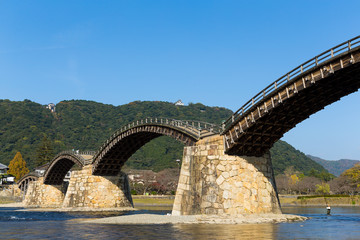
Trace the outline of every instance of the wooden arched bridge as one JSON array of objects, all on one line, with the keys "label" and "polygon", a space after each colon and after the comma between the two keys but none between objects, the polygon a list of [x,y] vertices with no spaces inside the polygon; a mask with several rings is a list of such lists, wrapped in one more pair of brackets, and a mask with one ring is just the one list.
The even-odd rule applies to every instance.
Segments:
[{"label": "wooden arched bridge", "polygon": [[[135,121],[117,130],[101,147],[97,152],[91,151],[80,152],[74,151],[64,151],[58,154],[51,160],[47,169],[44,174],[44,183],[51,185],[60,185],[68,171],[75,165],[80,169],[87,165],[93,165],[93,175],[112,176],[119,174],[121,168],[128,158],[140,148],[148,142],[153,139],[163,135],[171,137],[183,143],[187,146],[190,146],[200,139],[220,133],[221,127],[214,124],[197,121],[186,121],[164,118],[147,118]],[[38,174],[32,173],[17,181],[22,190],[26,190],[29,183],[39,177]]]},{"label": "wooden arched bridge", "polygon": [[62,183],[65,176],[70,169],[76,164],[80,169],[86,165],[91,164],[94,153],[90,151],[86,152],[65,151],[60,153],[56,156],[50,162],[48,167],[44,174],[44,183],[52,185],[59,185]]},{"label": "wooden arched bridge", "polygon": [[225,137],[226,148],[225,153],[232,155],[261,156],[271,148],[274,143],[282,137],[284,133],[295,127],[295,125],[327,106],[345,96],[356,91],[360,88],[360,36],[359,36],[332,48],[309,60],[284,75],[268,86],[247,102],[228,119],[223,123],[223,130],[221,134]]},{"label": "wooden arched bridge", "polygon": [[171,137],[183,143],[187,146],[194,145],[195,142],[203,138],[217,134],[219,134],[221,130],[220,126],[208,123],[196,121],[186,121],[162,118],[149,118],[142,120],[133,122],[115,132],[104,144],[96,154],[93,160],[93,174],[98,175],[116,175],[128,158],[149,141],[163,135]]},{"label": "wooden arched bridge", "polygon": [[25,194],[27,191],[29,184],[34,181],[37,181],[39,177],[40,177],[38,173],[34,172],[30,172],[32,173],[29,173],[18,180],[17,184],[20,190]]},{"label": "wooden arched bridge", "polygon": [[[47,185],[57,185],[61,184],[67,172],[76,164],[79,169],[88,168],[91,176],[119,176],[122,166],[136,151],[148,142],[160,136],[169,136],[185,144],[183,163],[173,213],[192,214],[198,213],[263,212],[274,211],[279,208],[270,157],[267,153],[274,143],[278,140],[288,131],[313,114],[343,97],[356,91],[360,88],[360,35],[328,50],[304,63],[281,77],[257,94],[225,121],[222,126],[203,122],[178,120],[162,118],[148,118],[132,122],[116,131],[96,152],[63,152],[57,155],[50,163],[43,177],[43,183]],[[22,190],[27,189],[27,185],[39,177],[29,175],[20,180],[19,185]],[[74,198],[70,196],[66,202],[75,202]],[[88,178],[78,177],[78,182]],[[90,200],[98,196],[89,195]],[[92,184],[96,180],[92,179],[88,184]],[[89,194],[89,190],[86,190],[83,195]],[[71,187],[76,189],[76,182]],[[82,183],[80,189],[85,189]],[[243,190],[238,191],[240,185]],[[238,166],[227,165],[231,163]]]}]

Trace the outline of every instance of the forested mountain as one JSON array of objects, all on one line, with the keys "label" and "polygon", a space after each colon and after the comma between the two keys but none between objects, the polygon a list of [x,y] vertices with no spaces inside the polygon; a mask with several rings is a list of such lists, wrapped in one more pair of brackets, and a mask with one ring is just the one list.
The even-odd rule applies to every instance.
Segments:
[{"label": "forested mountain", "polygon": [[355,166],[355,164],[360,163],[360,161],[356,160],[343,159],[335,161],[329,160],[325,160],[315,156],[307,155],[310,158],[316,162],[320,164],[331,173],[335,175],[336,176],[338,176],[346,170],[351,168]]},{"label": "forested mountain", "polygon": [[303,153],[293,147],[289,144],[280,140],[274,144],[270,151],[271,153],[274,171],[276,175],[284,172],[286,168],[290,166],[294,166],[294,170],[304,173],[306,175],[313,169],[319,172],[328,172],[324,167],[312,160]]},{"label": "forested mountain", "polygon": [[[57,104],[55,114],[41,105],[28,100],[17,102],[6,100],[0,100],[0,162],[7,165],[15,155],[17,151],[21,152],[30,169],[35,167],[36,150],[44,136],[51,140],[55,153],[65,150],[75,149],[84,150],[97,150],[116,129],[135,120],[147,117],[164,117],[183,120],[195,120],[219,124],[233,113],[230,109],[219,107],[208,107],[198,103],[185,106],[178,106],[168,102],[143,102],[137,101],[119,106],[108,105],[91,101],[78,100],[64,101]],[[144,146],[127,161],[126,166],[131,168],[144,169],[151,169],[157,171],[167,168],[178,167],[176,159],[182,159],[183,145],[172,138],[166,137],[159,137]],[[288,166],[294,166],[294,169],[306,173],[313,168],[321,172],[325,169],[285,142],[278,141],[271,150],[275,174],[282,173]]]},{"label": "forested mountain", "polygon": [[[44,134],[52,141],[55,153],[65,150],[75,149],[86,150],[97,150],[108,137],[116,130],[122,126],[135,120],[147,117],[164,117],[185,120],[194,120],[203,121],[220,124],[222,120],[231,115],[232,111],[221,107],[208,107],[198,103],[185,106],[176,106],[172,103],[166,102],[143,102],[137,101],[124,105],[118,106],[108,105],[96,102],[79,100],[63,101],[56,105],[56,112],[53,113],[42,105],[26,100],[19,102],[15,102],[7,100],[0,100],[0,162],[7,165],[19,150],[30,167],[34,167],[36,151]],[[155,165],[157,170],[164,167],[177,167],[174,158],[181,158],[182,152],[181,144],[169,138],[161,137],[151,142],[151,143],[132,157],[136,160],[143,156],[144,149],[147,149],[146,159],[142,159],[138,165],[142,167],[147,167]],[[165,152],[168,156],[163,156]],[[154,161],[159,161],[159,163],[154,163]],[[181,149],[180,153],[177,152]]]}]

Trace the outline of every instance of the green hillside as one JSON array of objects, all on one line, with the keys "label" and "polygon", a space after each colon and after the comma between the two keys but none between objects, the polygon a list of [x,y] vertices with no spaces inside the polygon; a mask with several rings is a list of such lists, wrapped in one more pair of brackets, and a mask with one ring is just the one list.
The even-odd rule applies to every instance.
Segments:
[{"label": "green hillside", "polygon": [[316,170],[320,172],[328,172],[324,167],[312,160],[303,153],[293,147],[289,144],[285,142],[280,140],[274,144],[270,151],[271,153],[274,171],[276,175],[284,172],[285,169],[290,166],[294,166],[294,170],[301,172],[305,174],[309,174],[310,170],[312,169]]},{"label": "green hillside", "polygon": [[[19,102],[14,102],[7,100],[0,100],[0,162],[7,165],[15,155],[17,151],[21,152],[25,160],[31,168],[34,167],[36,149],[44,135],[51,139],[54,147],[55,153],[65,150],[73,149],[88,150],[97,150],[108,137],[116,130],[122,126],[134,120],[149,117],[164,117],[177,119],[205,121],[219,124],[232,113],[230,110],[219,107],[208,107],[198,103],[185,106],[177,106],[168,102],[142,102],[138,101],[119,106],[108,105],[96,102],[79,100],[63,101],[56,105],[56,112],[52,113],[42,105],[27,100]],[[162,137],[151,142],[149,146],[145,146],[141,151],[133,156],[135,163],[138,158],[143,156],[144,149],[148,149],[146,155],[146,159],[142,159],[142,167],[161,165],[155,169],[162,168],[162,161],[169,161],[163,167],[176,167],[176,163],[174,159],[170,160],[173,156],[177,158],[182,155],[182,145],[169,138]],[[155,159],[158,163],[153,163]],[[163,155],[167,152],[167,156]]]},{"label": "green hillside", "polygon": [[[119,106],[108,105],[91,101],[78,100],[62,101],[56,105],[56,112],[52,113],[42,105],[26,100],[19,102],[15,102],[7,100],[0,100],[0,162],[7,165],[19,150],[30,168],[35,167],[36,150],[45,134],[52,142],[55,153],[65,150],[73,149],[86,150],[97,150],[115,130],[132,121],[147,117],[164,117],[185,120],[195,120],[219,124],[230,116],[233,111],[220,107],[208,107],[199,103],[186,106],[176,106],[172,103],[166,102],[143,102],[137,101]],[[159,137],[144,146],[127,161],[126,166],[131,168],[144,169],[151,169],[157,171],[167,168],[179,167],[175,160],[182,159],[183,145],[172,138],[166,137]],[[274,168],[276,174],[283,172],[286,167],[293,165],[295,169],[306,173],[312,168],[321,171],[325,169],[285,142],[279,141],[271,150]]]}]

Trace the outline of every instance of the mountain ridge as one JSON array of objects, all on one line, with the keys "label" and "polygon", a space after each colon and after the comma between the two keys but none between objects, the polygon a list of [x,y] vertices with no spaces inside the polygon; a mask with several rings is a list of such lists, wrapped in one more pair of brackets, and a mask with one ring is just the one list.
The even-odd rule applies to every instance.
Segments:
[{"label": "mountain ridge", "polygon": [[308,154],[307,156],[314,161],[320,164],[321,165],[331,173],[335,175],[335,176],[339,176],[346,170],[352,168],[355,164],[360,163],[360,161],[358,160],[343,159],[337,160],[327,160],[314,156]]}]

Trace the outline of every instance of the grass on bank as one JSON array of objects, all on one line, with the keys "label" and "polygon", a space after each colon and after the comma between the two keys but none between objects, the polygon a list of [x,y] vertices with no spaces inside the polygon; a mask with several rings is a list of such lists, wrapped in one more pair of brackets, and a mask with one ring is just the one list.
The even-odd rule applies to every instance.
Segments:
[{"label": "grass on bank", "polygon": [[174,201],[174,199],[155,198],[133,198],[133,201],[134,205],[168,205],[173,205]]},{"label": "grass on bank", "polygon": [[326,206],[327,204],[334,205],[360,206],[360,196],[338,195],[324,195],[326,196],[320,195],[298,196],[281,196],[280,194],[279,198],[282,206],[291,205],[322,205]]}]

